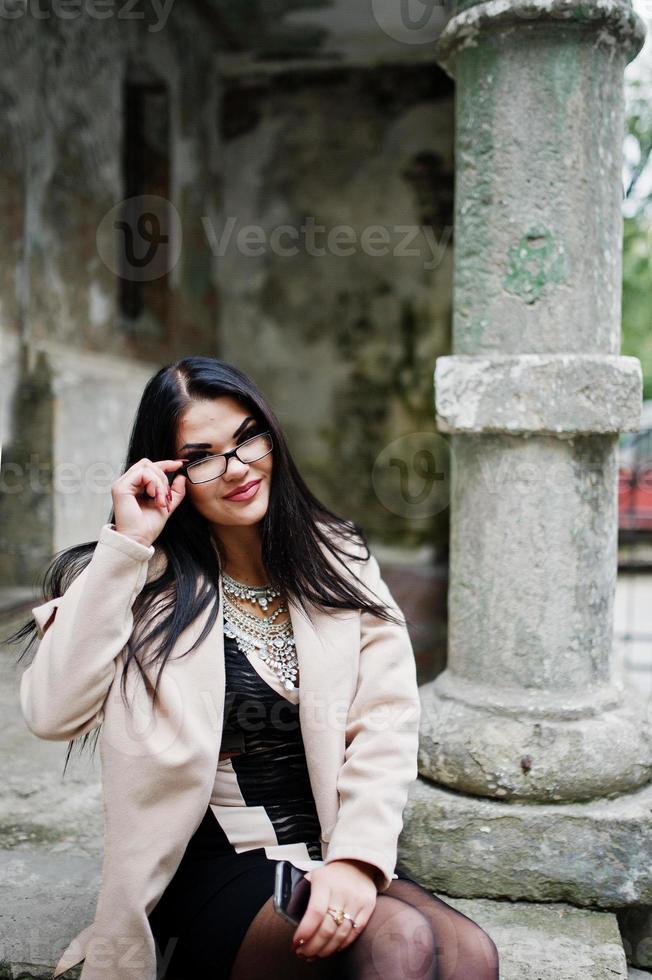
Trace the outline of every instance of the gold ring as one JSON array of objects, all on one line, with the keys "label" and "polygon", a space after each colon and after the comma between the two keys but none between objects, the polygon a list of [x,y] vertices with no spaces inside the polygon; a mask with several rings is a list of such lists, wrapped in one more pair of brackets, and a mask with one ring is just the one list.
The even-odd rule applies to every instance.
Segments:
[{"label": "gold ring", "polygon": [[345,919],[350,921],[353,928],[358,928],[358,925],[350,914],[341,909],[337,910],[333,908],[328,908],[327,911],[332,917],[339,927]]},{"label": "gold ring", "polygon": [[332,917],[339,927],[344,920],[344,911],[340,909],[328,908],[327,911]]}]

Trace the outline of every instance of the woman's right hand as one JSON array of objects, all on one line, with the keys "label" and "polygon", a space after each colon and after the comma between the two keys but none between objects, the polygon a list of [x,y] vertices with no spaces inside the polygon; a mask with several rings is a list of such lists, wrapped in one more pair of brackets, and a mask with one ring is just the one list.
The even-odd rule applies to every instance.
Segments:
[{"label": "woman's right hand", "polygon": [[186,475],[178,474],[170,484],[166,475],[183,465],[184,459],[154,461],[144,458],[135,463],[111,485],[114,514],[114,524],[117,531],[147,546],[152,545],[161,532],[168,518],[185,497]]}]

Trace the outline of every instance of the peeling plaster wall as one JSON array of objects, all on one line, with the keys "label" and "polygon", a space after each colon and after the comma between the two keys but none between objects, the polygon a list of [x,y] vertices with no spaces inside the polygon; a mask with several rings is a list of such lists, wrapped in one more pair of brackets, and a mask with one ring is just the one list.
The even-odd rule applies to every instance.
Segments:
[{"label": "peeling plaster wall", "polygon": [[[435,65],[416,67],[333,70],[227,78],[221,112],[225,190],[223,208],[211,220],[217,275],[223,300],[220,334],[221,354],[255,377],[275,406],[311,486],[337,510],[361,521],[372,535],[408,546],[446,540],[445,513],[418,517],[418,510],[392,509],[376,494],[371,476],[376,458],[393,440],[412,432],[434,432],[432,387],[435,358],[450,346],[453,161],[452,82]],[[412,494],[424,487],[410,456]]]},{"label": "peeling plaster wall", "polygon": [[[145,381],[162,363],[188,353],[216,354],[217,300],[210,249],[200,220],[220,197],[216,129],[219,88],[215,66],[219,43],[190,5],[174,6],[165,30],[150,31],[145,23],[126,18],[100,20],[89,17],[36,19],[28,16],[5,22],[0,43],[0,135],[8,150],[3,156],[0,179],[4,231],[0,267],[0,329],[3,371],[2,473],[11,472],[12,493],[4,493],[0,505],[2,558],[1,585],[28,584],[39,577],[54,551],[83,540],[95,539],[111,508],[110,481],[102,477],[102,492],[87,473],[121,472],[131,420]],[[117,275],[104,262],[97,244],[98,229],[106,215],[125,197],[122,163],[124,126],[123,82],[144,75],[167,85],[170,125],[170,201],[180,216],[182,233],[180,259],[170,274],[166,317],[153,331],[133,330],[120,311]],[[24,410],[30,397],[43,401],[31,413]],[[24,528],[26,512],[30,513],[30,534]]]},{"label": "peeling plaster wall", "polygon": [[[29,554],[22,549],[19,521],[31,492],[0,502],[5,585],[31,581],[54,551],[95,536],[110,510],[110,491],[88,487],[79,470],[119,474],[134,409],[146,378],[163,363],[188,353],[217,354],[251,372],[271,399],[289,433],[294,452],[315,492],[340,512],[358,518],[377,539],[408,546],[446,544],[447,507],[427,516],[384,500],[372,481],[375,460],[395,439],[414,433],[434,434],[432,378],[436,356],[449,350],[452,269],[453,113],[451,80],[435,65],[265,70],[258,76],[220,77],[220,42],[192,6],[175,6],[165,30],[154,32],[130,20],[17,20],[9,23],[0,41],[0,88],[5,106],[0,127],[10,149],[0,171],[0,188],[7,230],[0,267],[0,326],[3,348],[3,465],[16,464],[27,482],[33,438],[29,421],[16,418],[21,392],[38,390],[51,429],[40,450],[48,477],[40,494],[53,499],[37,508]],[[170,147],[170,199],[181,219],[181,258],[171,271],[167,320],[133,331],[119,309],[117,278],[98,253],[97,232],[102,220],[123,197],[123,83],[126,77],[163,80],[169,93]],[[308,220],[337,236],[337,226],[347,226],[355,242],[331,237],[323,254],[309,254],[302,226]],[[254,224],[268,243],[257,256],[235,239],[246,224]],[[283,224],[303,235],[297,254],[284,254]],[[416,497],[424,486],[408,450],[409,492]],[[235,221],[232,240],[223,244],[229,218]],[[37,389],[29,387],[40,363]]]}]

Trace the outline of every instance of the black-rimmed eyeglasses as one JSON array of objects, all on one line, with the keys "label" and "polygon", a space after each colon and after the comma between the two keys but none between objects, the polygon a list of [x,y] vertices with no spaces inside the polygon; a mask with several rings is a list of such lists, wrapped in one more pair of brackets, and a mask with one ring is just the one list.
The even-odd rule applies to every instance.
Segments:
[{"label": "black-rimmed eyeglasses", "polygon": [[244,463],[250,463],[258,460],[269,454],[273,448],[271,432],[261,432],[251,437],[229,452],[212,455],[186,464],[177,471],[185,474],[192,484],[199,484],[211,481],[220,477],[226,472],[229,460],[232,456]]}]

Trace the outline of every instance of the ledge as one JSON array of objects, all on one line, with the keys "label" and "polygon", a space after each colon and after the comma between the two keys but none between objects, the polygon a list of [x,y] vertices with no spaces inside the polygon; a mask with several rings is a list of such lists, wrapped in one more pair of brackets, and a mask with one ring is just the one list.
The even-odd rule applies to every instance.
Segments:
[{"label": "ledge", "polygon": [[466,355],[441,356],[437,359],[434,376],[436,399],[437,425],[441,432],[467,434],[486,433],[571,435],[612,434],[639,430],[642,394],[642,377],[639,358],[614,355],[588,354],[521,354],[486,357]]}]

